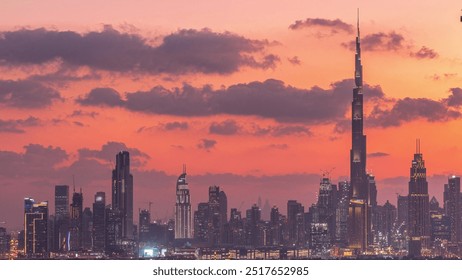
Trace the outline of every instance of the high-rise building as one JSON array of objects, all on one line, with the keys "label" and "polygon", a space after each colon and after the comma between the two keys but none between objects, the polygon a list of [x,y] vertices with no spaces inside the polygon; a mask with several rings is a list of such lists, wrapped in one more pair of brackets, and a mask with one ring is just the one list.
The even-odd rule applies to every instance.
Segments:
[{"label": "high-rise building", "polygon": [[208,241],[208,226],[209,208],[209,204],[207,203],[200,203],[199,202],[197,211],[194,212],[194,238],[197,242],[204,243]]},{"label": "high-rise building", "polygon": [[430,236],[430,225],[429,206],[428,183],[426,179],[426,174],[425,161],[423,160],[423,156],[420,150],[420,140],[417,140],[416,151],[411,165],[410,172],[409,190],[408,199],[408,224],[409,246],[409,255],[412,256],[417,257],[421,255],[421,249],[429,246]]},{"label": "high-rise building", "polygon": [[25,198],[24,201],[25,208],[24,209],[24,251],[27,257],[38,258],[46,258],[48,254],[48,202],[35,203],[32,198]]},{"label": "high-rise building", "polygon": [[105,246],[106,232],[106,218],[105,212],[106,214],[105,207],[106,207],[105,202],[105,192],[96,192],[93,205],[93,250],[100,252],[104,251]]},{"label": "high-rise building", "polygon": [[184,165],[183,169],[183,173],[179,177],[176,184],[176,194],[175,217],[175,230],[174,234],[176,239],[189,239],[193,237],[192,226],[191,205],[190,196],[190,192],[188,184],[186,181],[186,168]]},{"label": "high-rise building", "polygon": [[139,241],[140,243],[145,242],[149,242],[150,236],[149,238],[150,228],[150,222],[151,224],[150,217],[150,213],[148,210],[144,209],[139,211]]},{"label": "high-rise building", "polygon": [[381,212],[377,211],[377,216],[381,216],[376,220],[378,221],[376,226],[377,228],[377,233],[381,233],[382,241],[385,246],[392,246],[392,241],[393,231],[396,220],[396,207],[387,200],[385,204],[381,208]]},{"label": "high-rise building", "polygon": [[253,246],[255,247],[259,245],[259,231],[258,226],[261,220],[261,209],[256,205],[258,204],[254,204],[251,208],[251,209],[246,210],[246,222],[245,226],[246,230],[246,241],[247,245]]},{"label": "high-rise building", "polygon": [[241,215],[241,212],[239,211],[235,208],[231,208],[230,215],[230,219],[228,225],[228,229],[226,233],[227,236],[226,243],[231,244],[237,246],[246,244],[246,233],[244,227],[244,222]]},{"label": "high-rise building", "polygon": [[70,216],[69,211],[69,185],[55,185],[55,212],[54,235],[52,248],[54,252],[65,250],[66,248],[66,241],[68,233],[69,227],[69,220]]},{"label": "high-rise building", "polygon": [[321,179],[320,184],[318,199],[316,206],[317,213],[318,219],[317,223],[327,223],[327,230],[329,237],[329,241],[331,244],[335,241],[336,225],[336,219],[337,197],[337,186],[331,183],[329,178],[325,177]]},{"label": "high-rise building", "polygon": [[359,14],[358,17],[355,62],[355,83],[356,87],[353,90],[352,113],[352,147],[350,151],[350,169],[351,191],[351,197],[349,205],[348,225],[349,247],[360,252],[365,251],[368,245],[371,228],[370,221],[371,221],[370,212],[368,182],[366,171],[366,137],[363,132],[363,80],[361,58],[359,22]]},{"label": "high-rise building", "polygon": [[83,223],[82,225],[83,219],[83,196],[82,192],[78,193],[74,191],[72,199],[72,203],[70,206],[70,224],[68,238],[67,243],[68,241],[68,249],[71,251],[77,251],[82,248],[83,232]]},{"label": "high-rise building", "polygon": [[[112,172],[112,209],[114,212],[119,212],[121,225],[117,230],[122,231],[116,234],[123,240],[133,240],[133,177],[130,171],[130,159],[128,151],[121,151],[116,156],[116,164],[115,168]],[[117,242],[121,243],[121,239]]]},{"label": "high-rise building", "polygon": [[338,202],[336,212],[336,243],[340,246],[345,248],[348,243],[348,210],[350,198],[350,185],[348,181],[340,181],[338,189]]},{"label": "high-rise building", "polygon": [[289,245],[291,246],[304,244],[305,240],[305,229],[304,208],[301,203],[299,203],[295,200],[289,200],[287,204],[287,213],[288,233],[288,237]]},{"label": "high-rise building", "polygon": [[457,244],[460,240],[460,194],[460,178],[454,175],[448,178],[448,183],[445,187],[445,196],[446,198],[444,206],[446,216],[448,216],[450,221],[450,241]]},{"label": "high-rise building", "polygon": [[6,228],[2,227],[0,227],[0,260],[2,256],[2,255],[8,253],[9,251],[9,242],[10,237],[7,233]]},{"label": "high-rise building", "polygon": [[92,236],[93,220],[93,214],[90,208],[86,207],[83,211],[82,216],[82,248],[85,250],[92,250],[93,244]]}]

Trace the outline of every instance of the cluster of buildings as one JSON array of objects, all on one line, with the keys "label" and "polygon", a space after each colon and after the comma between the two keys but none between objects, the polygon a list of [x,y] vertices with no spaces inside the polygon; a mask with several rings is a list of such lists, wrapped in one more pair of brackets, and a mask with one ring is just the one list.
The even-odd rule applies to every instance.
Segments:
[{"label": "cluster of buildings", "polygon": [[191,204],[191,195],[185,166],[176,183],[175,217],[167,221],[151,221],[151,208],[140,210],[138,226],[134,225],[133,198],[133,177],[130,171],[129,152],[123,151],[116,155],[116,164],[112,174],[111,204],[103,192],[97,192],[94,197],[93,208],[83,208],[83,193],[74,189],[71,196],[69,185],[55,185],[55,214],[50,216],[48,202],[36,202],[31,198],[24,198],[24,230],[10,235],[4,227],[0,227],[0,256],[11,258],[199,258],[207,259],[228,258],[244,259],[253,258],[277,259],[302,258],[459,258],[462,254],[462,212],[460,178],[452,175],[444,186],[444,200],[441,208],[435,197],[429,199],[425,163],[418,139],[415,153],[411,163],[407,195],[397,195],[396,207],[390,201],[378,206],[376,181],[373,175],[366,172],[366,136],[363,130],[363,87],[359,25],[356,40],[355,69],[355,85],[352,104],[352,146],[350,152],[350,181],[342,181],[335,185],[326,173],[321,177],[316,203],[305,209],[300,201],[290,199],[284,212],[276,206],[267,208],[268,213],[262,213],[261,205],[255,204],[243,212],[237,208],[228,209],[227,194],[218,186],[209,186],[208,201],[199,203],[194,210]]}]

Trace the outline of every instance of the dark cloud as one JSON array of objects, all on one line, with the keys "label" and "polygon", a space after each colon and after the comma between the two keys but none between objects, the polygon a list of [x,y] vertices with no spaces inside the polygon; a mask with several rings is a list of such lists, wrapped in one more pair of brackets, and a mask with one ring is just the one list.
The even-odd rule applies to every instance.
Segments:
[{"label": "dark cloud", "polygon": [[431,49],[427,47],[423,46],[416,52],[411,52],[411,54],[410,55],[416,58],[421,59],[433,59],[437,57],[438,57],[438,53],[432,49]]},{"label": "dark cloud", "polygon": [[431,76],[428,77],[435,81],[438,81],[444,78],[445,79],[449,79],[453,78],[457,76],[457,73],[446,73],[442,74],[435,74]]},{"label": "dark cloud", "polygon": [[175,122],[170,122],[162,124],[160,125],[164,128],[163,129],[168,131],[173,130],[186,130],[189,128],[189,124],[187,122],[183,122],[173,121]]},{"label": "dark cloud", "polygon": [[[160,114],[182,116],[206,116],[222,114],[248,116],[256,116],[274,119],[281,122],[301,122],[308,124],[328,123],[335,120],[343,119],[349,107],[351,100],[351,93],[354,83],[351,79],[334,82],[328,90],[317,87],[309,89],[301,89],[286,85],[282,81],[269,79],[263,82],[253,82],[245,84],[238,84],[225,88],[215,90],[209,86],[198,88],[188,85],[170,90],[157,86],[148,91],[142,91],[131,93],[127,93],[125,99],[121,99],[119,94],[115,93],[101,95],[89,94],[76,100],[83,105],[91,105],[120,106],[132,111],[154,114]],[[380,86],[370,86],[366,84],[364,90],[368,99],[372,100],[385,98]]]},{"label": "dark cloud", "polygon": [[[393,31],[388,33],[380,32],[367,35],[361,39],[361,49],[368,51],[397,51],[405,47],[405,41],[404,36],[400,34]],[[351,41],[348,43],[341,44],[351,50],[355,50],[355,41]]]},{"label": "dark cloud", "polygon": [[288,60],[291,64],[296,65],[301,65],[301,62],[299,58],[297,57],[299,56],[293,56],[295,57],[288,58]]},{"label": "dark cloud", "polygon": [[114,107],[115,106],[120,106],[122,103],[121,99],[121,95],[115,90],[111,88],[95,88],[90,91],[84,98],[79,98],[76,100],[78,104],[85,105],[97,105]]},{"label": "dark cloud", "polygon": [[105,144],[98,150],[94,150],[86,148],[82,148],[78,150],[78,155],[80,159],[91,159],[102,160],[102,162],[114,162],[116,154],[122,151],[129,151],[130,155],[131,162],[133,166],[139,166],[143,165],[145,160],[150,158],[148,155],[135,148],[130,148],[126,146],[126,144],[119,142],[110,141]]},{"label": "dark cloud", "polygon": [[0,118],[0,133],[4,132],[9,133],[23,133],[25,132],[24,128],[29,127],[41,126],[41,122],[38,118],[32,117],[30,117],[26,119],[21,119],[11,120],[13,119],[5,120],[1,120]]},{"label": "dark cloud", "polygon": [[16,81],[10,80],[0,80],[0,103],[11,107],[36,109],[34,108],[42,108],[51,105],[53,101],[62,100],[59,92],[49,87],[47,87],[38,82],[29,80],[20,80]]},{"label": "dark cloud", "polygon": [[76,121],[74,121],[73,124],[80,127],[84,127],[85,126],[82,122]]},{"label": "dark cloud", "polygon": [[462,105],[462,88],[452,88],[450,89],[451,95],[444,101],[446,101],[448,106],[453,107],[458,107]]},{"label": "dark cloud", "polygon": [[210,149],[214,148],[217,143],[218,142],[212,139],[201,139],[199,144],[197,144],[197,146],[199,149],[203,149],[207,151],[210,151]]},{"label": "dark cloud", "polygon": [[370,126],[383,127],[399,126],[406,122],[422,119],[432,122],[443,122],[454,119],[459,119],[462,115],[459,111],[454,110],[448,107],[444,101],[437,101],[425,98],[411,98],[407,97],[399,100],[389,109],[380,109],[377,105],[367,118],[366,125]]},{"label": "dark cloud", "polygon": [[75,110],[69,115],[67,116],[71,118],[78,117],[85,117],[96,118],[99,114],[98,112],[90,111]]},{"label": "dark cloud", "polygon": [[59,60],[68,65],[76,67],[87,66],[94,69],[123,72],[132,71],[152,73],[167,73],[171,74],[192,73],[196,72],[225,74],[232,73],[244,66],[263,69],[274,67],[279,58],[272,54],[265,54],[265,49],[270,43],[264,40],[252,40],[229,32],[217,33],[207,29],[198,30],[190,29],[183,29],[164,37],[158,46],[152,46],[147,39],[135,33],[122,33],[107,25],[103,31],[81,34],[71,31],[57,31],[42,29],[25,29],[3,32],[0,39],[0,59],[5,63],[13,65],[42,64],[50,61]]},{"label": "dark cloud", "polygon": [[315,27],[319,27],[328,28],[332,34],[338,33],[339,31],[343,31],[348,33],[350,34],[354,32],[352,24],[348,24],[339,19],[332,20],[319,18],[308,18],[304,20],[298,20],[294,23],[289,26],[289,29],[296,30],[298,30],[304,28]]},{"label": "dark cloud", "polygon": [[30,144],[24,147],[24,153],[18,153],[10,151],[0,151],[0,177],[12,178],[33,177],[40,177],[49,175],[56,165],[68,159],[68,154],[62,148],[49,146],[48,147],[37,144]]},{"label": "dark cloud", "polygon": [[390,154],[383,152],[376,152],[372,153],[370,153],[367,155],[370,159],[371,158],[386,157],[390,155]]},{"label": "dark cloud", "polygon": [[306,127],[301,125],[280,125],[264,127],[261,127],[257,125],[255,126],[254,127],[253,134],[254,134],[258,136],[264,135],[268,135],[276,137],[280,137],[294,135],[301,135],[312,136],[312,133],[309,128]]},{"label": "dark cloud", "polygon": [[209,129],[209,133],[213,134],[224,135],[233,135],[238,133],[240,129],[240,127],[235,120],[226,120],[222,122],[215,122],[210,125]]}]

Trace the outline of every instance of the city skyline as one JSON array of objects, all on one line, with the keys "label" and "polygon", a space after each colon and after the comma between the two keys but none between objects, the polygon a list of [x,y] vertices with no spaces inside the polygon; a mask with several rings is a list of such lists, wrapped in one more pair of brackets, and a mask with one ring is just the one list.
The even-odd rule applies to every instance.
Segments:
[{"label": "city skyline", "polygon": [[[137,179],[138,194],[134,198],[134,210],[147,207],[146,201],[152,201],[152,219],[164,219],[174,215],[171,182],[177,178],[180,164],[187,163],[193,208],[206,199],[208,186],[218,184],[227,191],[229,205],[251,207],[259,198],[279,207],[294,198],[307,209],[315,201],[322,170],[331,170],[331,181],[339,182],[349,177],[348,161],[349,137],[348,125],[352,80],[351,44],[354,31],[354,10],[347,14],[327,5],[304,11],[299,7],[311,7],[314,2],[289,4],[275,21],[267,26],[268,20],[252,5],[241,15],[233,14],[237,18],[224,17],[221,23],[212,17],[201,19],[193,15],[169,24],[166,16],[174,10],[167,4],[160,5],[157,19],[136,21],[129,12],[126,18],[109,10],[104,23],[113,26],[103,28],[90,13],[88,22],[62,17],[63,13],[51,18],[57,22],[53,25],[41,16],[25,17],[16,11],[22,8],[11,1],[0,24],[4,36],[0,42],[0,57],[5,76],[0,86],[0,92],[12,92],[1,102],[0,131],[2,137],[1,162],[8,163],[0,172],[4,185],[0,209],[7,228],[18,229],[21,210],[20,201],[29,195],[39,201],[48,200],[52,210],[54,185],[71,185],[74,174],[77,188],[90,195],[103,190],[108,194],[110,186],[106,175],[113,169],[113,155],[121,150],[130,151],[133,157],[132,172]],[[448,39],[460,29],[455,1],[439,10],[431,9],[431,4],[422,4],[419,16],[391,18],[380,10],[393,4],[361,5],[364,67],[364,93],[372,98],[365,102],[365,127],[368,137],[368,168],[376,177],[379,204],[396,201],[396,193],[407,194],[409,159],[412,154],[415,138],[421,138],[428,167],[429,194],[442,202],[442,192],[448,176],[461,173],[458,157],[453,157],[461,147],[453,140],[458,138],[459,55],[456,51],[459,42]],[[168,57],[169,43],[187,44],[193,40],[198,44],[208,40],[231,47],[217,54],[210,48],[212,62],[203,53],[186,52],[194,61],[176,60],[178,70],[152,68],[130,56],[119,64],[108,64],[101,52],[92,53],[100,58],[92,62],[88,53],[78,53],[78,62],[67,56],[57,43],[45,53],[40,42],[53,43],[53,36],[63,36],[64,43],[79,37],[97,50],[106,43],[120,38],[120,48],[128,44],[138,50],[147,50],[157,60],[159,51]],[[35,45],[40,57],[16,57],[10,48],[13,42],[21,43],[23,38],[39,38]],[[164,94],[176,95],[175,104],[165,103],[165,108],[144,109],[139,102],[143,97],[158,98]],[[269,98],[254,101],[271,110],[259,110],[245,92],[267,93]],[[240,95],[249,107],[238,110],[227,95]],[[237,21],[254,13],[255,29],[247,29]],[[197,103],[197,94],[214,94],[221,98],[208,103]],[[429,13],[440,20],[430,27],[419,19],[428,17]],[[235,55],[237,63],[218,64],[227,55]],[[294,108],[293,112],[280,111],[273,104]],[[435,39],[427,38],[419,24],[428,27],[424,30],[434,35]],[[82,207],[91,207],[93,201],[89,196]],[[405,5],[399,15],[409,14],[410,7]],[[264,9],[271,10],[281,7],[269,3]],[[246,198],[238,195],[244,190],[248,192]],[[140,11],[135,7],[128,7],[129,11]],[[196,9],[206,8],[203,2]],[[210,8],[218,11],[219,4]],[[21,15],[12,20],[11,14]],[[29,98],[31,92],[37,99]],[[66,35],[57,31],[69,31]]]}]

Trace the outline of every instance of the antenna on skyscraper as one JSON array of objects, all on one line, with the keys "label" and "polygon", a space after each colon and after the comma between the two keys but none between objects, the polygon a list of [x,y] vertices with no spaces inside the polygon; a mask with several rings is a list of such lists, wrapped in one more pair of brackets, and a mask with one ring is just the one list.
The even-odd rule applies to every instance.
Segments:
[{"label": "antenna on skyscraper", "polygon": [[358,39],[360,34],[359,27],[359,8],[357,8],[357,29]]},{"label": "antenna on skyscraper", "polygon": [[186,164],[183,164],[183,174],[186,174]]},{"label": "antenna on skyscraper", "polygon": [[420,154],[420,140],[418,137],[416,140],[416,154]]}]

